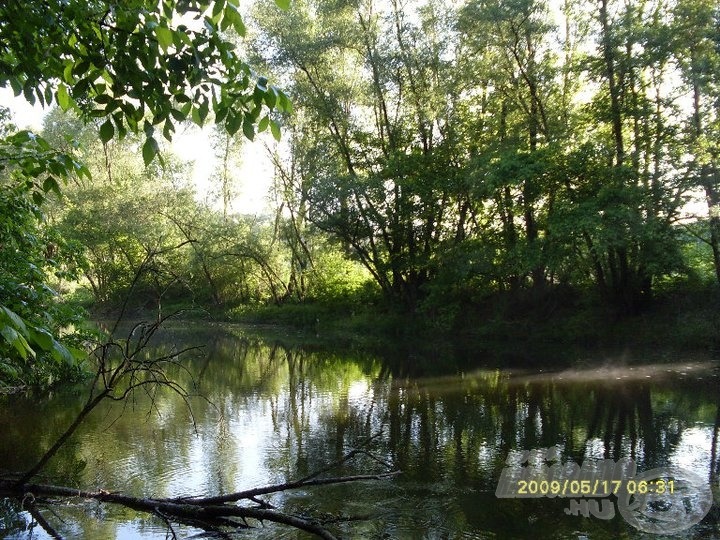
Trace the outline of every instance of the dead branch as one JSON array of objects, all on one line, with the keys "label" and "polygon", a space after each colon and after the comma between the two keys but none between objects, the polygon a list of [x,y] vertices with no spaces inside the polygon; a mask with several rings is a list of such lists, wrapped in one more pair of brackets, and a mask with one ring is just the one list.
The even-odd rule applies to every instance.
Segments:
[{"label": "dead branch", "polygon": [[[122,505],[135,510],[158,515],[170,526],[171,522],[182,522],[207,530],[214,530],[218,527],[243,528],[249,527],[247,520],[268,521],[293,527],[313,534],[327,540],[334,540],[335,536],[317,521],[288,514],[276,509],[268,503],[257,498],[257,496],[311,486],[330,485],[352,482],[388,479],[400,474],[400,470],[379,473],[325,478],[318,478],[315,473],[301,480],[257,488],[225,495],[209,497],[159,498],[140,498],[103,490],[87,491],[67,487],[41,484],[28,484],[20,485],[16,482],[0,479],[0,495],[20,497],[34,501],[39,498],[48,497],[75,497]],[[353,450],[332,465],[335,466],[345,462],[356,455],[369,452]],[[242,506],[235,504],[241,500],[252,501],[257,506]],[[330,522],[346,521],[358,518],[338,518]],[[51,526],[47,522],[40,524],[50,532]],[[328,466],[320,470],[327,471]]]},{"label": "dead branch", "polygon": [[[161,514],[165,519],[191,520],[200,526],[217,524],[236,527],[244,527],[244,524],[227,520],[231,518],[252,519],[288,525],[314,534],[326,540],[335,540],[336,537],[316,522],[283,513],[278,510],[230,505],[206,505],[191,503],[178,503],[168,499],[140,498],[104,491],[86,491],[60,486],[37,484],[22,485],[24,491],[35,497],[75,497],[119,504],[132,509],[153,514]],[[6,496],[18,496],[19,492],[12,482],[0,481],[0,493]]]},{"label": "dead branch", "polygon": [[141,389],[165,387],[181,396],[195,422],[188,401],[189,394],[183,387],[167,376],[166,366],[178,365],[178,358],[182,355],[202,347],[190,347],[173,351],[165,355],[149,359],[143,358],[142,354],[152,338],[166,321],[181,312],[176,312],[152,323],[142,322],[135,324],[124,341],[119,341],[112,338],[97,347],[91,355],[97,361],[97,368],[87,401],[75,419],[55,442],[42,456],[36,464],[16,480],[17,487],[26,484],[40,472],[78,428],[86,417],[105,399],[123,401],[136,390]]},{"label": "dead branch", "polygon": [[218,496],[190,498],[186,497],[177,498],[172,500],[202,505],[205,504],[218,504],[230,502],[236,502],[243,499],[252,499],[260,495],[264,495],[306,487],[315,486],[337,484],[370,480],[379,480],[388,479],[401,474],[401,471],[391,471],[382,473],[313,479],[304,481],[295,481],[255,488],[248,490]]}]

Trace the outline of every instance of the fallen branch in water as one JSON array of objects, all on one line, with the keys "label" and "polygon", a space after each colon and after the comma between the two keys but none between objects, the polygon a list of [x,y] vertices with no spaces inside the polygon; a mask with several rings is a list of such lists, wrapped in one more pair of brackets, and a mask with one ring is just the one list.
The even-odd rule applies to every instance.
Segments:
[{"label": "fallen branch in water", "polygon": [[[381,480],[395,477],[401,471],[390,471],[373,474],[318,478],[318,475],[348,461],[357,455],[364,454],[381,463],[386,464],[366,450],[356,449],[350,451],[338,461],[300,480],[262,487],[219,496],[171,498],[150,498],[134,497],[104,490],[86,491],[68,487],[40,484],[18,484],[17,480],[0,479],[0,496],[15,497],[30,502],[32,516],[53,538],[60,538],[58,534],[39,512],[35,501],[45,498],[68,497],[90,499],[121,505],[139,511],[157,515],[165,521],[173,537],[176,537],[171,522],[183,523],[209,531],[220,532],[224,529],[251,528],[246,520],[268,521],[293,527],[314,534],[323,539],[332,540],[337,538],[318,521],[285,513],[276,509],[268,503],[257,498],[261,495],[314,486],[373,480]],[[243,506],[234,504],[242,500],[251,501],[256,506]]]},{"label": "fallen branch in water", "polygon": [[[327,540],[336,539],[319,521],[282,512],[258,496],[307,487],[392,478],[401,472],[392,470],[391,465],[361,448],[381,434],[374,435],[336,461],[299,480],[228,494],[174,498],[153,498],[135,497],[105,490],[87,491],[61,486],[31,483],[74,433],[88,415],[104,400],[124,401],[136,391],[141,390],[147,393],[154,407],[154,391],[162,387],[181,395],[192,417],[187,390],[168,376],[167,367],[177,367],[187,370],[180,362],[181,355],[199,348],[193,347],[172,351],[161,356],[146,355],[145,351],[150,341],[164,322],[177,313],[150,323],[142,322],[134,325],[125,340],[119,341],[112,337],[93,351],[90,357],[96,361],[97,367],[87,401],[75,419],[55,442],[29,470],[10,476],[0,477],[0,497],[13,497],[20,501],[21,507],[27,509],[35,521],[52,538],[62,537],[40,512],[37,502],[46,498],[68,497],[89,499],[116,504],[155,515],[164,521],[172,538],[177,538],[172,523],[181,523],[226,537],[225,529],[251,528],[248,519],[284,524],[316,535]],[[384,473],[320,478],[319,477],[358,455],[365,455],[386,468]],[[327,523],[347,520],[332,518]],[[239,501],[247,501],[247,505],[239,505]]]}]

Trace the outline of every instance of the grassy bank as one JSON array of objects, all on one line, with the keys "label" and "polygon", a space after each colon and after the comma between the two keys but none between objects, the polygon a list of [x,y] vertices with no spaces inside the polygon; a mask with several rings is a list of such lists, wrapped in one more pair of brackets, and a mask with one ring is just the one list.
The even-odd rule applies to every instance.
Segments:
[{"label": "grassy bank", "polygon": [[[183,309],[180,319],[237,323],[260,326],[266,334],[268,328],[278,328],[281,334],[333,345],[358,346],[369,349],[416,349],[420,346],[433,350],[462,347],[473,352],[490,348],[501,350],[534,351],[544,348],[625,348],[649,350],[656,348],[713,352],[720,352],[720,290],[714,286],[674,288],[659,292],[637,315],[622,315],[607,307],[607,303],[587,291],[551,290],[538,292],[526,291],[520,294],[496,294],[478,298],[449,298],[441,305],[423,305],[411,313],[385,303],[380,298],[342,299],[296,303],[210,308],[177,300],[163,302],[163,316]],[[91,310],[93,319],[111,321],[119,315],[119,306],[94,306]],[[128,320],[157,318],[157,311],[146,305],[142,308],[129,308],[124,317]]]},{"label": "grassy bank", "polygon": [[316,302],[237,308],[220,315],[223,319],[234,322],[290,327],[314,336],[346,337],[353,336],[357,341],[371,343],[379,341],[425,339],[483,344],[491,343],[558,344],[612,347],[640,346],[645,348],[658,346],[710,351],[720,350],[720,290],[711,287],[701,290],[672,291],[657,296],[637,315],[620,315],[607,308],[598,300],[586,295],[548,295],[540,303],[529,298],[494,296],[477,303],[461,303],[439,310],[425,309],[408,314],[378,302],[373,305],[354,305],[338,302]]}]

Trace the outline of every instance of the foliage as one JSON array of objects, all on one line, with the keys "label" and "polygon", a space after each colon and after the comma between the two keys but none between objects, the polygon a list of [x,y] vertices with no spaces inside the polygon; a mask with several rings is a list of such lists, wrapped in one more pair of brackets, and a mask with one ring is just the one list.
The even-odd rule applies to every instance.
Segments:
[{"label": "foliage", "polygon": [[[4,2],[0,7],[0,86],[11,86],[16,96],[23,95],[28,102],[76,111],[86,123],[94,119],[105,154],[108,178],[112,182],[106,145],[116,138],[123,140],[128,134],[143,133],[138,145],[145,166],[150,165],[161,149],[155,130],[171,141],[176,124],[190,119],[201,126],[211,113],[231,136],[241,129],[247,138],[269,127],[279,139],[278,123],[269,114],[274,110],[289,112],[292,108],[286,95],[253,72],[224,33],[232,29],[242,37],[246,30],[235,0],[164,2],[98,0],[89,2],[54,0],[47,2]],[[2,380],[50,381],[54,375],[26,378],[24,373],[47,365],[44,361],[28,362],[42,352],[56,360],[73,363],[73,354],[56,340],[59,330],[75,321],[75,315],[56,307],[55,294],[47,284],[50,270],[63,279],[73,277],[62,272],[84,269],[89,280],[91,268],[107,275],[111,261],[97,259],[87,263],[79,257],[65,268],[53,257],[63,252],[63,241],[49,242],[41,236],[51,234],[41,209],[49,192],[61,196],[61,183],[72,176],[90,180],[89,169],[75,159],[76,143],[62,151],[55,149],[42,137],[4,125],[0,149],[0,168],[3,206],[1,255],[2,285]],[[145,269],[164,248],[143,246],[145,257],[136,270]],[[126,251],[132,269],[131,252],[137,257],[138,246],[129,244]],[[103,297],[108,292],[96,283],[96,296]],[[155,288],[166,287],[155,272]],[[278,0],[278,5],[287,9],[287,2]]]},{"label": "foliage", "polygon": [[128,131],[145,131],[142,156],[148,164],[160,150],[154,131],[162,125],[162,135],[170,141],[176,123],[190,119],[202,126],[211,111],[231,136],[241,128],[247,137],[252,138],[259,121],[266,127],[275,120],[261,118],[263,108],[290,111],[290,104],[286,95],[255,74],[222,33],[231,28],[241,36],[246,33],[236,0],[172,2],[151,2],[140,0],[119,3],[106,0],[87,2],[54,0],[50,2],[6,2],[0,9],[0,38],[4,44],[0,67],[0,85],[11,85],[16,95],[24,95],[28,102],[49,105],[55,102],[64,110],[77,109],[87,117],[105,118],[99,129],[100,139],[105,143],[117,135],[122,139]]},{"label": "foliage", "polygon": [[[682,237],[684,205],[697,188],[704,190],[711,217],[708,223],[716,268],[720,262],[717,188],[717,153],[706,135],[717,125],[716,40],[717,7],[703,1],[625,3],[605,0],[598,10],[581,0],[551,6],[534,0],[449,2],[434,0],[411,4],[363,2],[337,4],[311,0],[299,3],[292,12],[256,17],[262,30],[255,48],[298,97],[290,131],[290,155],[281,164],[286,203],[294,201],[306,219],[339,241],[350,255],[363,264],[389,300],[411,312],[419,310],[450,324],[459,317],[467,302],[482,302],[493,294],[526,297],[525,291],[570,287],[585,291],[590,287],[618,315],[636,314],[651,305],[656,285],[672,275],[690,272]],[[695,24],[701,32],[679,31]]]},{"label": "foliage", "polygon": [[[73,279],[72,264],[76,254],[55,229],[42,226],[45,217],[40,208],[48,192],[60,190],[54,175],[62,176],[73,170],[86,170],[68,155],[52,151],[45,140],[24,131],[6,137],[0,145],[0,156],[5,156],[0,178],[0,332],[0,381],[10,380],[22,383],[52,382],[59,376],[72,372],[81,352],[69,345],[75,344],[73,339],[60,340],[56,339],[62,327],[79,321],[80,313],[63,305],[56,291],[48,285],[48,278]],[[8,167],[11,158],[14,163]]]}]

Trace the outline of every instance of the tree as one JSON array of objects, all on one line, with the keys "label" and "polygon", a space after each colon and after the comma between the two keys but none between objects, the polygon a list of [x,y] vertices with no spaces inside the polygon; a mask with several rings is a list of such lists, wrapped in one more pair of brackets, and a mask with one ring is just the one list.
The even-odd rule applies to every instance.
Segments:
[{"label": "tree", "polygon": [[237,181],[236,174],[241,165],[240,158],[240,154],[242,147],[242,139],[223,132],[216,127],[212,135],[212,140],[216,158],[218,163],[213,174],[213,181],[218,184],[217,189],[219,198],[222,202],[223,214],[223,218],[227,220],[230,209],[231,201],[235,194]]},{"label": "tree", "polygon": [[[85,168],[67,154],[52,150],[46,141],[26,131],[15,132],[13,124],[3,123],[0,128],[4,137],[0,139],[0,336],[0,380],[22,384],[53,383],[56,379],[77,374],[76,363],[82,356],[81,351],[71,346],[79,343],[70,336],[61,343],[57,338],[59,327],[78,322],[80,315],[78,311],[63,305],[56,290],[47,284],[50,277],[73,279],[74,261],[78,254],[53,227],[46,227],[46,217],[41,208],[48,191],[59,191],[57,177],[74,171],[85,172]],[[4,108],[2,114],[4,121],[10,116]]]},{"label": "tree", "polygon": [[[595,288],[617,314],[635,313],[647,306],[659,278],[684,271],[677,224],[690,189],[699,185],[714,206],[714,169],[699,165],[714,160],[709,137],[716,122],[713,37],[714,12],[710,4],[656,0],[641,2],[567,0],[557,7],[528,0],[470,0],[461,5],[431,0],[424,2],[305,2],[287,16],[260,17],[261,34],[255,48],[298,95],[297,112],[289,126],[290,157],[282,167],[285,184],[293,184],[293,198],[307,208],[307,219],[342,244],[349,255],[362,262],[390,300],[411,310],[428,304],[428,294],[443,300],[506,290],[519,300],[527,288],[537,297],[551,293],[554,285]],[[682,67],[689,88],[694,84],[700,96],[701,128],[686,129],[676,66]],[[682,23],[681,5],[704,5],[702,20]],[[685,39],[672,37],[691,24],[705,29]],[[561,36],[548,20],[557,14]]]},{"label": "tree", "polygon": [[[0,5],[0,86],[11,86],[17,96],[22,95],[31,103],[49,105],[55,102],[64,110],[76,110],[84,120],[98,118],[100,140],[105,144],[115,137],[122,139],[130,132],[144,133],[141,151],[146,166],[158,155],[157,129],[170,141],[177,123],[190,119],[201,126],[211,114],[232,136],[242,128],[243,134],[252,139],[257,129],[271,128],[279,137],[277,122],[269,116],[273,110],[290,111],[288,96],[254,73],[223,32],[233,30],[242,37],[246,31],[236,0],[164,2],[137,0],[127,2],[62,0],[21,2],[14,0]],[[28,132],[18,132],[0,140],[0,167],[3,173],[3,198],[14,218],[4,229],[3,246],[13,246],[33,231],[32,218],[41,218],[40,208],[48,192],[61,193],[60,180],[74,174],[89,177],[89,171],[69,152],[56,151],[42,138]],[[37,303],[29,305],[15,286],[2,299],[2,321],[3,351],[15,359],[7,366],[19,366],[38,349],[63,357],[67,351],[51,335],[61,321],[52,320],[43,325],[30,321],[40,313],[50,314]],[[36,269],[36,279],[42,287],[46,263],[38,268],[37,259],[18,266],[17,261],[3,265],[7,283],[23,284],[22,268]],[[286,8],[289,3],[279,0],[276,4]],[[18,305],[27,305],[20,315]]]},{"label": "tree", "polygon": [[669,33],[662,16],[665,6],[663,2],[619,5],[603,0],[597,15],[599,30],[599,53],[596,71],[590,71],[603,86],[595,98],[597,113],[594,119],[606,127],[605,140],[606,166],[599,173],[604,177],[595,196],[603,206],[602,215],[596,226],[599,235],[588,234],[588,250],[594,253],[597,281],[615,306],[624,312],[636,313],[651,295],[654,278],[680,268],[680,254],[672,225],[678,217],[683,195],[688,188],[679,169],[673,165],[679,152],[672,136],[678,131],[672,95],[666,97],[666,87],[671,86]]},{"label": "tree", "polygon": [[709,243],[712,249],[714,267],[717,279],[720,284],[720,187],[720,113],[720,39],[717,32],[720,27],[720,10],[715,2],[700,0],[680,0],[675,7],[675,17],[674,48],[686,83],[690,86],[692,98],[692,114],[689,124],[687,140],[688,154],[692,156],[689,168],[695,185],[703,190],[708,207]]},{"label": "tree", "polygon": [[321,229],[335,236],[368,270],[388,298],[412,312],[423,299],[425,285],[432,280],[436,266],[433,260],[445,243],[453,244],[468,215],[456,219],[454,208],[461,209],[465,203],[456,196],[459,185],[458,157],[454,153],[454,105],[444,97],[451,92],[455,76],[447,57],[452,55],[452,37],[449,6],[437,1],[418,8],[416,22],[411,22],[399,2],[386,7],[372,1],[335,6],[318,1],[300,5],[287,17],[265,18],[260,22],[268,32],[262,39],[272,41],[274,46],[261,48],[277,53],[266,61],[291,79],[299,99],[292,141],[295,165],[302,177],[295,180],[302,192],[297,195],[308,204],[308,218]]},{"label": "tree", "polygon": [[552,40],[553,27],[549,24],[547,6],[532,0],[513,1],[474,1],[466,3],[460,14],[458,24],[463,33],[463,45],[473,55],[462,62],[466,77],[464,83],[470,91],[482,97],[482,113],[476,120],[469,119],[471,129],[476,132],[475,141],[467,141],[473,150],[472,171],[494,203],[499,235],[503,240],[498,261],[511,289],[517,289],[528,276],[535,288],[546,285],[550,234],[546,223],[553,210],[555,185],[551,169],[558,166],[551,157],[561,145],[568,145],[566,127],[557,119],[570,116],[567,103],[573,99],[560,84],[560,72]]}]

